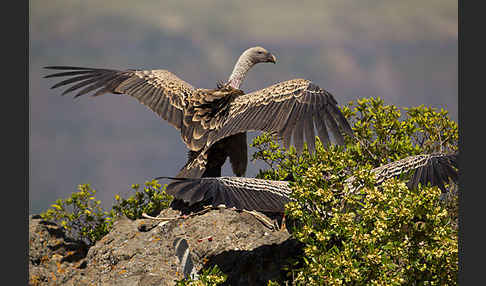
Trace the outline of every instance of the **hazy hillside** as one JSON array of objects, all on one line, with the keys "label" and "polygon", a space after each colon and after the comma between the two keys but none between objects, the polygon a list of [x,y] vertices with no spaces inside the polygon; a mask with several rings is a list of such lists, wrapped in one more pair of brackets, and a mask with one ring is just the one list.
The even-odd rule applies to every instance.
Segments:
[{"label": "hazy hillside", "polygon": [[[363,97],[375,96],[382,97],[386,103],[407,106],[425,104],[449,110],[452,118],[457,119],[458,68],[457,45],[457,1],[293,1],[286,3],[282,1],[150,1],[136,2],[123,0],[111,1],[74,0],[70,1],[37,1],[30,1],[30,212],[35,213],[46,209],[52,201],[75,190],[77,184],[91,183],[105,204],[110,205],[114,194],[128,191],[130,184],[139,183],[156,176],[174,176],[186,159],[186,151],[177,131],[134,100],[126,97],[108,96],[89,98],[60,97],[62,90],[49,90],[55,81],[41,78],[47,73],[41,67],[48,65],[71,65],[118,68],[165,68],[198,87],[214,87],[216,82],[227,78],[236,59],[243,50],[253,45],[261,45],[273,52],[279,60],[276,65],[267,64],[256,66],[242,86],[247,92],[280,81],[298,77],[309,78],[335,95],[340,104]],[[256,174],[258,166],[250,162],[247,177]],[[233,175],[227,167],[223,175]]]}]

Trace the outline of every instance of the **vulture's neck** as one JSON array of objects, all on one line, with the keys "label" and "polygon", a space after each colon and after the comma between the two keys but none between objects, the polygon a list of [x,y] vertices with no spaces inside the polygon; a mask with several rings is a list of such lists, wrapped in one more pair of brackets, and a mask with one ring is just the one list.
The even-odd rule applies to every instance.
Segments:
[{"label": "vulture's neck", "polygon": [[246,53],[243,53],[240,57],[236,63],[232,73],[228,79],[228,83],[234,88],[239,89],[241,84],[245,77],[247,73],[251,68],[254,64]]}]

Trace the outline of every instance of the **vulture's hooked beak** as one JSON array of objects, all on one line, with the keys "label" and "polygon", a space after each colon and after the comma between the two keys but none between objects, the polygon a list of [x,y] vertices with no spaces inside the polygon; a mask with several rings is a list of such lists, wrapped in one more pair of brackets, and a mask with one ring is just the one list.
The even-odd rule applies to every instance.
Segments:
[{"label": "vulture's hooked beak", "polygon": [[275,56],[274,55],[270,53],[268,56],[267,61],[268,62],[270,62],[276,64],[277,60]]}]

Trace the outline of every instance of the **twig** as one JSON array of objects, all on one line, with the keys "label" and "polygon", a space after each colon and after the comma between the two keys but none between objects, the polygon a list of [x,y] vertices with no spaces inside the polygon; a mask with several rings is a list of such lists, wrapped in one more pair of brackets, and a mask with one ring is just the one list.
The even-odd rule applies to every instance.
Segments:
[{"label": "twig", "polygon": [[182,217],[175,217],[171,218],[163,217],[154,217],[149,215],[145,213],[142,213],[142,217],[143,217],[154,220],[159,220],[166,221],[175,220],[180,218]]},{"label": "twig", "polygon": [[248,213],[252,215],[260,221],[267,227],[272,230],[278,229],[271,222],[260,214],[255,211],[251,211],[245,210],[243,209],[239,210],[235,208],[229,208],[222,206],[212,207],[214,206],[205,206],[203,210],[193,213],[189,215],[181,215],[177,217],[167,218],[169,217],[154,217],[149,215],[145,213],[142,213],[142,217],[154,220],[168,221],[180,219],[186,219],[195,216],[203,214],[211,210],[212,209],[220,209],[222,208],[231,209]]},{"label": "twig", "polygon": [[184,219],[205,213],[214,208],[214,209],[218,209],[218,207],[206,206],[205,205],[204,209],[198,212],[190,214],[191,215],[181,215],[177,217],[167,218],[169,217],[154,217],[149,215],[145,213],[142,213],[142,217],[143,217],[154,220],[170,221],[171,220]]},{"label": "twig", "polygon": [[378,158],[371,152],[368,148],[360,139],[356,138],[356,139],[364,148],[371,156],[374,160],[379,162]]},{"label": "twig", "polygon": [[242,209],[241,211],[244,212],[248,213],[252,215],[264,224],[264,226],[268,227],[269,229],[274,230],[276,229],[273,223],[272,223],[267,219],[257,212],[255,211],[250,211]]}]

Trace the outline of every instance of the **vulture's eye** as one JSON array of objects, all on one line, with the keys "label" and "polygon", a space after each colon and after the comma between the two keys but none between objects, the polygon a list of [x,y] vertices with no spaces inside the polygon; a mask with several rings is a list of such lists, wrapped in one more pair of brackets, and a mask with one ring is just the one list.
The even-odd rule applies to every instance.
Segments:
[{"label": "vulture's eye", "polygon": [[263,52],[262,51],[258,51],[258,54],[263,54]]}]

